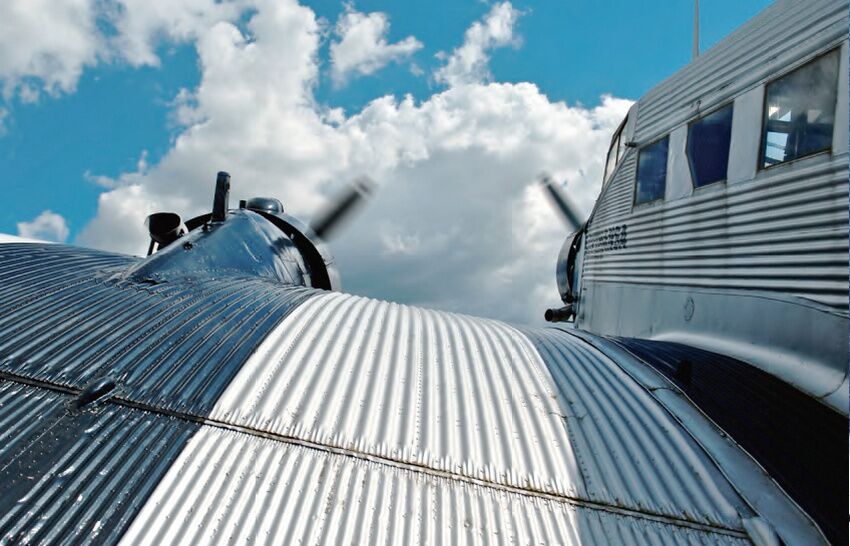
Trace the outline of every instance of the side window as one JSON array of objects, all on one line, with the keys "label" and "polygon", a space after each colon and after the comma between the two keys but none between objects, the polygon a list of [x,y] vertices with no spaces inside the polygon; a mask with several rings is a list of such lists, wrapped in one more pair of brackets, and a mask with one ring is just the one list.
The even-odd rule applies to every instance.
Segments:
[{"label": "side window", "polygon": [[761,168],[767,168],[773,165],[831,149],[836,102],[839,50],[833,51],[768,84],[766,88],[762,144],[762,155]]},{"label": "side window", "polygon": [[635,196],[635,204],[639,204],[657,200],[663,199],[665,194],[668,147],[668,136],[663,139],[643,148],[639,152],[637,170],[637,178]]},{"label": "side window", "polygon": [[731,135],[733,107],[729,105],[692,123],[688,129],[687,153],[695,187],[703,186],[726,179]]}]

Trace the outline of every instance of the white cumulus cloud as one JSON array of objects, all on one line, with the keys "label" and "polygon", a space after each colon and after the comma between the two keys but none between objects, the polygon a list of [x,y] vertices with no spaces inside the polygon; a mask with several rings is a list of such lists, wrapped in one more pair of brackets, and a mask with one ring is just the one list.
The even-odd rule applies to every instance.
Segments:
[{"label": "white cumulus cloud", "polygon": [[409,36],[398,42],[390,44],[386,38],[389,28],[389,21],[385,13],[377,12],[366,14],[355,11],[349,4],[336,22],[335,33],[338,38],[330,44],[331,74],[336,84],[340,85],[353,75],[369,75],[393,61],[397,62],[408,57],[423,47],[415,37]]},{"label": "white cumulus cloud", "polygon": [[551,101],[532,84],[488,84],[451,88],[419,104],[409,98],[398,101],[389,96],[375,101],[345,123],[343,130],[369,147],[351,154],[383,165],[383,186],[362,216],[333,244],[347,287],[361,293],[441,308],[525,322],[540,321],[544,308],[558,303],[554,279],[555,258],[567,233],[534,180],[542,169],[567,182],[567,191],[584,213],[588,214],[599,190],[604,152],[608,139],[631,102],[607,97],[592,110]]},{"label": "white cumulus cloud", "polygon": [[65,242],[69,234],[69,229],[63,216],[46,209],[30,222],[17,222],[18,236],[29,239],[57,242]]},{"label": "white cumulus cloud", "polygon": [[84,68],[97,62],[100,38],[96,25],[95,0],[3,0],[0,4],[0,50],[0,79],[4,96],[7,100],[17,93],[21,93],[24,102],[31,102],[37,98],[40,88],[51,94],[73,91]]},{"label": "white cumulus cloud", "polygon": [[519,44],[519,39],[514,32],[514,26],[520,14],[509,2],[503,2],[494,5],[481,21],[476,21],[466,31],[463,44],[452,52],[447,58],[445,65],[436,70],[434,76],[437,82],[453,86],[464,84],[487,82],[491,76],[488,68],[489,52],[496,48]]},{"label": "white cumulus cloud", "polygon": [[36,102],[43,91],[51,95],[73,92],[84,69],[105,62],[125,62],[135,66],[160,64],[155,47],[164,40],[174,43],[193,41],[219,20],[235,21],[251,3],[246,0],[3,0],[0,5],[0,25],[0,82],[6,102],[16,95],[24,103]]}]

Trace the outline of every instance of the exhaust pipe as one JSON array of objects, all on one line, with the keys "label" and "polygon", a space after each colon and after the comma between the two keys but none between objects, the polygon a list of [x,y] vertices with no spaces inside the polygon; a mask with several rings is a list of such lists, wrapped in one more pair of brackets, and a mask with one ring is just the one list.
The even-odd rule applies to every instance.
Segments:
[{"label": "exhaust pipe", "polygon": [[228,211],[228,207],[230,187],[230,176],[227,172],[221,171],[217,175],[212,214],[211,219],[212,222],[225,222]]},{"label": "exhaust pipe", "polygon": [[149,215],[145,222],[151,238],[151,243],[148,251],[148,255],[152,254],[154,250],[154,243],[156,243],[158,249],[166,246],[186,234],[188,230],[178,214],[169,212],[160,212]]},{"label": "exhaust pipe", "polygon": [[547,309],[544,314],[544,317],[547,322],[567,322],[575,316],[574,308],[573,305],[568,305],[564,307],[556,309]]}]

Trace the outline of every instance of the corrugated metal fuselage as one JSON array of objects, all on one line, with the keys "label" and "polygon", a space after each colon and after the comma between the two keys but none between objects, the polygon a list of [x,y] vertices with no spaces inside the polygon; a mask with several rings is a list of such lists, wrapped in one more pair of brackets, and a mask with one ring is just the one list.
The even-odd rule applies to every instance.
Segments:
[{"label": "corrugated metal fuselage", "polygon": [[[783,0],[772,6],[640,99],[628,114],[623,139],[632,143],[605,184],[587,226],[576,326],[596,333],[681,342],[737,357],[778,376],[846,415],[848,403],[848,140],[847,3],[836,0],[797,1]],[[765,83],[835,48],[840,56],[835,122],[831,150],[764,169],[759,168]],[[734,105],[727,180],[696,189],[686,153],[689,122],[727,104]],[[666,192],[660,201],[635,206],[634,197],[638,149],[666,135],[669,139]]]}]

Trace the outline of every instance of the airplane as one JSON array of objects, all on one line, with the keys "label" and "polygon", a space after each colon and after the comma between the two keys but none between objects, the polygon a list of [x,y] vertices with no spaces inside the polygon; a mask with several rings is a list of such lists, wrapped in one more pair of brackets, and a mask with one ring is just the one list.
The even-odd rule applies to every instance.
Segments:
[{"label": "airplane", "polygon": [[543,186],[573,231],[565,240],[555,268],[560,305],[545,312],[550,327],[527,327],[342,293],[340,273],[324,240],[373,188],[359,180],[309,225],[286,213],[278,199],[258,197],[230,206],[231,175],[217,174],[210,213],[184,221],[174,212],[155,213],[146,221],[151,242],[145,257],[3,237],[0,241],[0,544],[409,544],[413,543],[672,544],[846,544],[848,390],[848,5],[838,0],[779,0],[638,100],[612,138],[601,193],[590,216],[584,221],[558,183],[544,177]]}]

